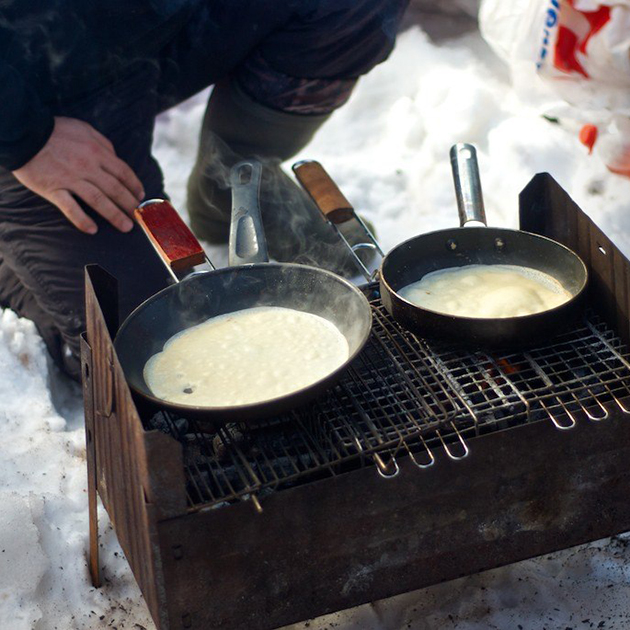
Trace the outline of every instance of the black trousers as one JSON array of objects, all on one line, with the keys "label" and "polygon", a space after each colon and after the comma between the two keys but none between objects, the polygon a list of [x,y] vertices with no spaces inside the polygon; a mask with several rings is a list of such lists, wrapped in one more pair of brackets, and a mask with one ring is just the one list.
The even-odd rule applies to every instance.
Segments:
[{"label": "black trousers", "polygon": [[[199,2],[186,25],[156,58],[130,59],[123,77],[77,101],[56,107],[54,115],[74,117],[88,122],[111,140],[118,156],[129,164],[143,183],[148,198],[165,197],[161,169],[151,154],[155,115],[225,77],[238,73],[253,55],[262,56],[272,69],[290,76],[309,78],[354,78],[385,59],[393,47],[397,26],[408,0],[259,0],[255,2],[232,0],[228,2]],[[54,360],[73,376],[78,377],[79,336],[84,328],[84,265],[97,262],[119,281],[121,321],[139,304],[168,283],[168,275],[143,233],[137,228],[124,235],[89,209],[85,208],[100,228],[95,236],[84,234],[72,226],[58,209],[20,184],[10,172],[0,170],[0,305],[34,321]]]}]

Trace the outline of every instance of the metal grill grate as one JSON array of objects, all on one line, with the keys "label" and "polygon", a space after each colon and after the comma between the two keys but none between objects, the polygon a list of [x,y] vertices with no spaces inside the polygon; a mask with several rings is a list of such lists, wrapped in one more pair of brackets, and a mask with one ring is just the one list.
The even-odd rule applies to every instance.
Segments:
[{"label": "metal grill grate", "polygon": [[630,396],[630,361],[619,339],[592,313],[572,329],[548,343],[524,352],[473,353],[447,344],[422,340],[400,327],[383,308],[375,284],[367,289],[374,315],[373,333],[366,347],[337,386],[306,407],[254,427],[227,425],[215,435],[204,433],[200,423],[163,412],[150,419],[147,426],[167,432],[183,444],[189,510],[221,506],[238,499],[251,499],[260,510],[259,495],[370,465],[384,477],[398,474],[397,457],[408,456],[420,469],[434,464],[434,449],[442,447],[449,458],[460,459],[468,454],[466,438],[528,422],[547,419],[563,430],[573,428],[579,420],[604,421],[612,404],[628,415],[624,400]]}]

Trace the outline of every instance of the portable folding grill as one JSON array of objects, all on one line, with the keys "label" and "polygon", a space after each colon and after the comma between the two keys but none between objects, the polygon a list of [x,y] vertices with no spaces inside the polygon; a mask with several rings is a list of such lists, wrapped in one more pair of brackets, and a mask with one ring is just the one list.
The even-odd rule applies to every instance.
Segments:
[{"label": "portable folding grill", "polygon": [[381,305],[376,284],[365,288],[373,308],[374,326],[370,342],[339,384],[309,406],[249,428],[230,423],[215,434],[206,433],[202,422],[166,413],[145,414],[134,405],[111,344],[116,330],[116,288],[112,278],[96,267],[86,274],[88,330],[82,345],[91,523],[90,565],[94,582],[99,583],[95,492],[99,492],[158,628],[231,628],[268,629],[629,530],[630,365],[625,347],[630,336],[628,290],[630,263],[548,175],[537,175],[521,195],[521,228],[552,237],[575,250],[588,265],[592,276],[588,316],[547,343],[524,351],[497,353],[473,352],[415,337],[395,323]]}]

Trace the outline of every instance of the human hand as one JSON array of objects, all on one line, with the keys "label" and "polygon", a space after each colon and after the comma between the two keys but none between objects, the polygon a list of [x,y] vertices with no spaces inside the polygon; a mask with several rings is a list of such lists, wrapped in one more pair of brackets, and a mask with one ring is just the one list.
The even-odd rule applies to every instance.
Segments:
[{"label": "human hand", "polygon": [[87,123],[77,119],[56,116],[53,133],[42,149],[26,164],[12,173],[25,186],[54,205],[81,231],[91,234],[97,233],[97,226],[82,209],[73,195],[77,196],[122,232],[129,232],[134,224],[126,214],[132,212],[144,196],[143,186],[131,168],[116,156],[112,143],[104,136]]}]

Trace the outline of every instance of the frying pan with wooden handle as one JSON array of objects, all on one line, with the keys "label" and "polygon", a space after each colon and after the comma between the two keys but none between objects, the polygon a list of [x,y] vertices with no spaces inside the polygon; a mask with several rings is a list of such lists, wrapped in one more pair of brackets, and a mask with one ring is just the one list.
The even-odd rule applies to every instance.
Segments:
[{"label": "frying pan with wooden handle", "polygon": [[[453,146],[450,153],[461,227],[431,232],[410,238],[392,249],[382,260],[378,274],[382,302],[389,313],[407,329],[422,336],[441,338],[489,348],[505,346],[526,346],[553,335],[581,313],[585,302],[588,277],[587,267],[577,254],[562,244],[542,236],[518,230],[487,227],[475,148],[467,143]],[[557,279],[571,295],[570,299],[555,308],[528,315],[500,318],[481,318],[450,315],[418,306],[402,297],[398,291],[434,271],[477,264],[484,265],[515,265],[541,271]],[[336,226],[355,217],[354,209],[318,162],[300,162],[293,167],[297,178],[329,221]],[[471,222],[484,227],[464,227]],[[368,233],[368,242],[375,242],[373,236]],[[364,273],[368,271],[358,262]]]},{"label": "frying pan with wooden handle", "polygon": [[[200,244],[167,200],[152,200],[144,203],[135,211],[138,223],[150,239],[175,282],[148,299],[132,312],[121,326],[115,339],[115,348],[130,387],[143,404],[154,410],[168,409],[183,416],[194,417],[210,426],[231,422],[249,422],[279,414],[310,400],[334,384],[367,341],[371,328],[371,310],[365,296],[351,283],[328,271],[303,265],[268,263],[258,203],[261,168],[260,162],[249,160],[236,164],[231,173],[233,201],[229,267],[182,276],[207,259]],[[156,397],[146,383],[143,372],[148,359],[163,349],[165,343],[176,334],[214,317],[259,306],[277,306],[295,309],[324,317],[337,326],[348,342],[350,353],[345,363],[314,383],[285,395],[256,403],[230,406],[198,406],[173,403]]]}]

